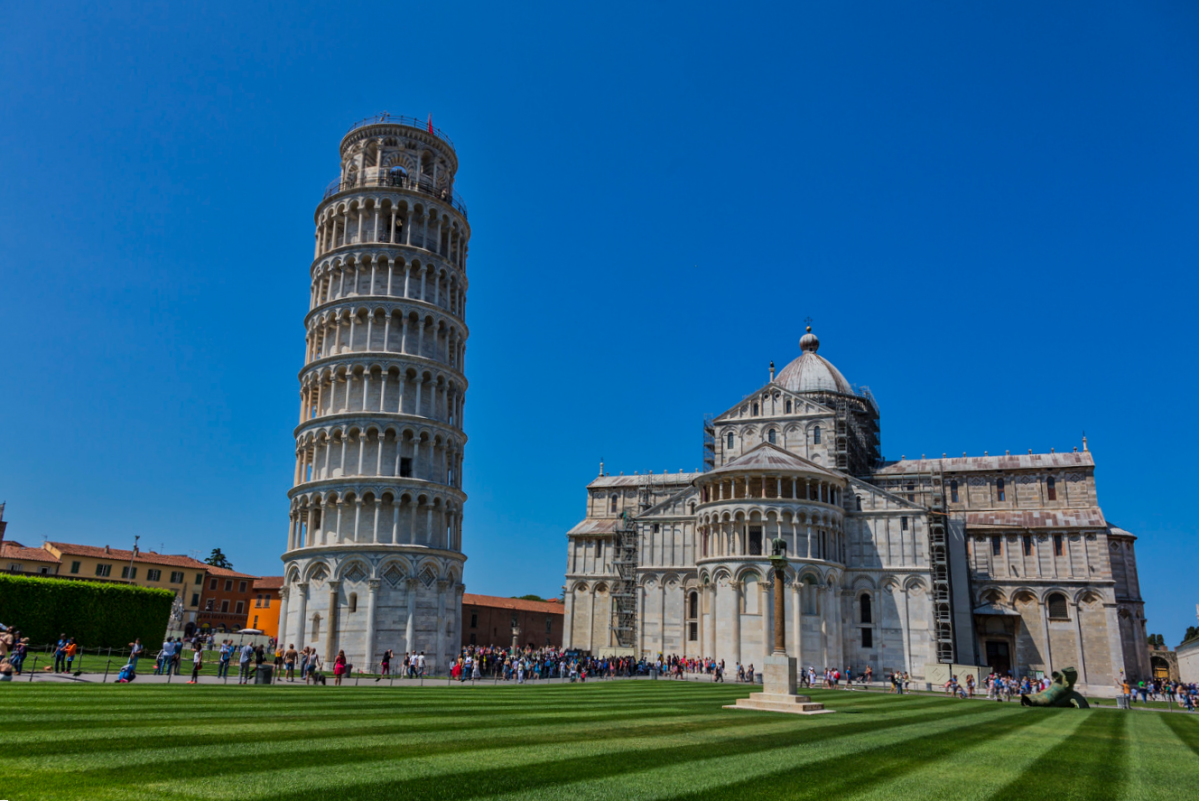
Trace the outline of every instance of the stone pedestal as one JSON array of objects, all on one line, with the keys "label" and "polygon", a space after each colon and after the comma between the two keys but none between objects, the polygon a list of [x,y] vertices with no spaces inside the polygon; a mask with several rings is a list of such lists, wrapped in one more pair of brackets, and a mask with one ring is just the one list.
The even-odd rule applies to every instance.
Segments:
[{"label": "stone pedestal", "polygon": [[797,674],[796,659],[786,656],[772,655],[766,658],[763,674],[763,691],[738,700],[735,705],[725,705],[725,709],[734,709],[781,712],[796,714],[821,714],[834,712],[824,708],[823,704],[812,702],[808,696],[797,695]]}]

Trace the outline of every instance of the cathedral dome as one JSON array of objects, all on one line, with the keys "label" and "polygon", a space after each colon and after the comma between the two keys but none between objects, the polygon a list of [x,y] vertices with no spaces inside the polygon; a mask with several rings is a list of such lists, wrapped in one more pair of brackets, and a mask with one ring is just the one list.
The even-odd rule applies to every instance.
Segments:
[{"label": "cathedral dome", "polygon": [[800,341],[802,355],[783,368],[774,382],[788,390],[795,392],[830,391],[851,394],[853,391],[846,379],[830,362],[817,354],[820,343],[817,337],[808,325],[807,331]]}]

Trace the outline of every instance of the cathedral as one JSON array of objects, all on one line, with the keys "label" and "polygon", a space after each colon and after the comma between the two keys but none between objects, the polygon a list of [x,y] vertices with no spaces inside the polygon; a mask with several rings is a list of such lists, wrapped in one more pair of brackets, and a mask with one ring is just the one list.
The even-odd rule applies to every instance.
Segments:
[{"label": "cathedral", "polygon": [[597,654],[684,655],[761,666],[772,648],[770,541],[780,537],[786,544],[785,622],[788,652],[804,667],[905,672],[929,682],[955,666],[982,666],[1023,677],[1074,665],[1083,686],[1110,687],[1122,677],[1151,677],[1132,533],[1107,521],[1097,501],[1094,460],[1083,438],[1082,451],[882,460],[878,405],[869,390],[856,388],[819,352],[820,342],[810,328],[800,341],[801,354],[765,385],[704,425],[705,468],[702,472],[610,476],[604,470],[588,485],[586,517],[568,532],[564,646]]}]

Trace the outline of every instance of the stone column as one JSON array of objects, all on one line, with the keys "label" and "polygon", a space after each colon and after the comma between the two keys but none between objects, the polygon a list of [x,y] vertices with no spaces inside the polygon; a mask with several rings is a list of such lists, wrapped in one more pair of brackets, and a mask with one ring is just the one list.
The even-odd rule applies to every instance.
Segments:
[{"label": "stone column", "polygon": [[564,602],[565,611],[564,618],[563,639],[562,646],[564,650],[570,650],[573,646],[573,630],[575,622],[574,617],[574,588],[572,587],[565,593]]},{"label": "stone column", "polygon": [[665,655],[667,650],[666,645],[666,617],[665,613],[666,601],[666,585],[664,579],[659,579],[659,601],[658,605],[659,617],[659,638],[660,642],[659,653]]},{"label": "stone column", "polygon": [[[765,661],[773,651],[771,619],[771,593],[769,588],[773,588],[773,581],[768,585],[765,580],[758,582],[760,619],[762,649],[762,660],[761,665],[764,671]],[[765,578],[770,577],[769,572]],[[763,538],[765,539],[765,532]]]},{"label": "stone column", "polygon": [[306,608],[308,584],[305,582],[299,582],[295,584],[298,598],[296,647],[300,650],[307,644],[315,645],[315,643],[307,643],[308,631],[306,616]]},{"label": "stone column", "polygon": [[707,647],[708,651],[707,656],[717,660],[716,620],[717,600],[717,584],[711,583],[705,588],[708,599],[708,618],[706,622],[707,630]]},{"label": "stone column", "polygon": [[786,656],[785,633],[785,612],[784,567],[776,565],[774,569],[774,583],[773,587],[774,603],[774,630],[773,655]]},{"label": "stone column", "polygon": [[729,585],[732,592],[732,615],[730,628],[732,643],[732,660],[735,665],[741,663],[741,592],[742,584],[738,581],[730,581]]},{"label": "stone column", "polygon": [[368,601],[366,627],[366,635],[364,664],[369,672],[373,672],[373,667],[376,610],[377,602],[377,594],[380,587],[380,580],[371,578],[368,582]]},{"label": "stone column", "polygon": [[589,589],[589,606],[587,648],[589,653],[594,653],[595,608],[595,601],[596,589],[594,583]]},{"label": "stone column", "polygon": [[1075,633],[1077,646],[1079,682],[1082,684],[1088,684],[1087,680],[1081,623],[1082,605],[1081,601],[1076,600],[1074,605],[1075,617]]},{"label": "stone column", "polygon": [[803,583],[797,575],[792,585],[793,614],[793,644],[792,649],[798,665],[801,669],[803,665],[802,644],[802,593]]},{"label": "stone column", "polygon": [[287,643],[288,627],[288,601],[290,592],[289,588],[285,584],[280,590],[279,624],[277,636],[280,646],[286,649]]},{"label": "stone column", "polygon": [[339,607],[339,581],[328,581],[329,591],[329,616],[326,637],[326,661],[331,665],[337,654],[337,630]]},{"label": "stone column", "polygon": [[405,641],[405,651],[408,653],[413,653],[417,650],[414,644],[414,634],[416,603],[416,596],[418,584],[418,579],[410,578],[407,581],[407,589]]},{"label": "stone column", "polygon": [[912,673],[911,652],[911,635],[908,592],[906,588],[901,588],[902,600],[902,629],[904,645],[904,658],[905,672]]},{"label": "stone column", "polygon": [[1051,675],[1052,671],[1052,662],[1049,625],[1048,608],[1044,602],[1039,600],[1038,603],[1041,613],[1041,620],[1043,628],[1044,640],[1044,667],[1046,675]]},{"label": "stone column", "polygon": [[437,581],[438,595],[436,646],[437,650],[436,667],[448,669],[446,662],[446,647],[445,640],[446,618],[446,591],[450,582],[443,580]]}]

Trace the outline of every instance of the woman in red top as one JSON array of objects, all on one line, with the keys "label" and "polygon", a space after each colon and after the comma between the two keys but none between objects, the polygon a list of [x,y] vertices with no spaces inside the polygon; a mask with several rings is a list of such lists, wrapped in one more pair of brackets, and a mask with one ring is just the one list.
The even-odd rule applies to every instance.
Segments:
[{"label": "woman in red top", "polygon": [[335,686],[341,686],[342,678],[346,672],[347,666],[347,661],[343,650],[339,650],[334,666]]}]

